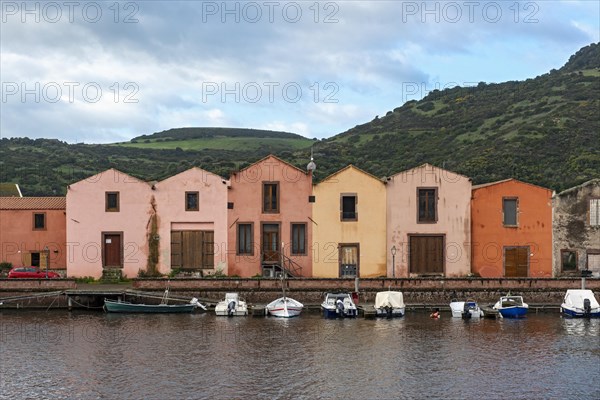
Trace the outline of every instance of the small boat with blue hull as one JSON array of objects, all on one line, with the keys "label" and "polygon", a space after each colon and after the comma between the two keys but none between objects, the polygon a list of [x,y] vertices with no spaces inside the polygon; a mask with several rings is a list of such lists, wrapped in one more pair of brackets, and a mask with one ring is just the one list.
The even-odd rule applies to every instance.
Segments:
[{"label": "small boat with blue hull", "polygon": [[325,299],[321,305],[324,317],[331,318],[349,318],[356,317],[358,313],[357,307],[353,301],[351,295],[347,293],[327,293]]},{"label": "small boat with blue hull", "polygon": [[525,316],[528,310],[528,304],[525,303],[522,296],[514,296],[508,295],[506,296],[502,296],[498,302],[493,306],[493,309],[498,310],[501,316],[505,318],[520,318]]},{"label": "small boat with blue hull", "polygon": [[591,290],[581,289],[571,289],[566,292],[563,303],[561,305],[561,312],[565,315],[571,317],[596,318],[600,318],[600,305]]}]

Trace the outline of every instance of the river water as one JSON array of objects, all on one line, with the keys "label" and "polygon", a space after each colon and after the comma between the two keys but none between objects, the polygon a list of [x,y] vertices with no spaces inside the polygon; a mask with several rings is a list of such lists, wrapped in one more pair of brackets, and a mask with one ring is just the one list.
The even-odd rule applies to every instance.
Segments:
[{"label": "river water", "polygon": [[448,313],[433,321],[424,313],[410,312],[400,320],[325,320],[315,313],[288,320],[272,318],[241,317],[229,318],[200,313],[185,315],[132,315],[55,311],[3,311],[0,315],[0,399],[370,399],[600,399],[600,320],[579,320],[562,318],[557,313],[533,314],[522,320],[453,320]]}]

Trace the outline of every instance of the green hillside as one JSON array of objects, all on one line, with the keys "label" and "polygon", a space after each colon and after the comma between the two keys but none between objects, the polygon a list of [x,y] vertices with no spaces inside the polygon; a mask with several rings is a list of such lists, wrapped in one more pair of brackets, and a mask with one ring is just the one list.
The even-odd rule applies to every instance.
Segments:
[{"label": "green hillside", "polygon": [[134,138],[130,142],[105,145],[68,144],[54,139],[3,138],[0,142],[0,182],[17,182],[25,196],[64,194],[68,184],[113,167],[145,180],[159,180],[195,165],[225,177],[231,172],[272,153],[303,168],[309,160],[309,146],[314,145],[317,180],[351,163],[378,176],[387,176],[427,162],[472,177],[475,184],[513,177],[557,190],[562,190],[600,175],[600,45],[593,44],[580,50],[561,68],[532,79],[495,84],[481,83],[474,87],[459,87],[430,93],[421,101],[411,101],[371,121],[325,140],[315,141],[291,133],[229,128],[190,128],[174,129]]}]

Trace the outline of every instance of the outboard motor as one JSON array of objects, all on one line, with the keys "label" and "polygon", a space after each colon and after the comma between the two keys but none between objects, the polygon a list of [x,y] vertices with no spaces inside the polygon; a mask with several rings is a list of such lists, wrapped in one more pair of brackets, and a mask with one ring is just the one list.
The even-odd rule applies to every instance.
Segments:
[{"label": "outboard motor", "polygon": [[340,316],[345,316],[345,308],[344,304],[342,300],[338,299],[336,302],[336,306],[337,312]]},{"label": "outboard motor", "polygon": [[462,318],[463,319],[469,319],[473,316],[472,315],[469,310],[470,309],[469,304],[465,301],[463,309]]},{"label": "outboard motor", "polygon": [[227,310],[228,316],[233,316],[235,312],[236,306],[236,302],[234,301],[232,301],[228,303]]},{"label": "outboard motor", "polygon": [[385,307],[386,315],[387,319],[391,319],[393,315],[392,312],[393,312],[393,308],[391,306],[387,306]]},{"label": "outboard motor", "polygon": [[583,300],[584,316],[589,318],[591,315],[591,304],[590,299],[586,298]]}]

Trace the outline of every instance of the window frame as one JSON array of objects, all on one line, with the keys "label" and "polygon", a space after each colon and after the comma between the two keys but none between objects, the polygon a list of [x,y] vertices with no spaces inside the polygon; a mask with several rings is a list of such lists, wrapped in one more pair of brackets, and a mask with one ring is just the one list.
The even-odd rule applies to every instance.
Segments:
[{"label": "window frame", "polygon": [[[281,195],[280,186],[280,181],[262,181],[262,193],[261,202],[262,200],[261,208],[263,213],[275,214],[280,212],[280,199]],[[267,185],[271,186],[275,186],[276,190],[276,209],[265,209],[265,197],[267,194]],[[271,197],[269,203],[270,206],[272,203],[272,192]]]},{"label": "window frame", "polygon": [[[416,191],[416,199],[417,197],[416,206],[417,204],[416,210],[417,224],[437,224],[439,216],[438,209],[439,187],[417,187]],[[421,219],[420,215],[421,199],[420,195],[421,191],[433,191],[434,208],[433,212],[434,214],[433,219]]]},{"label": "window frame", "polygon": [[[301,256],[307,255],[307,223],[303,222],[291,222],[290,225],[290,255]],[[304,240],[302,244],[302,248],[297,250],[304,250],[302,251],[295,251],[294,230],[295,226],[299,227],[302,226],[304,230]]]},{"label": "window frame", "polygon": [[[254,222],[237,222],[236,225],[236,255],[243,256],[254,256]],[[249,234],[250,236],[250,249],[249,253],[246,248],[245,250],[247,251],[241,252],[240,232],[240,226],[248,226],[250,230]]]},{"label": "window frame", "polygon": [[[47,230],[47,217],[46,212],[37,212],[37,211],[32,213],[32,230],[37,231],[43,231]],[[36,224],[36,216],[39,216],[37,215],[41,215],[43,219],[43,223],[41,227],[37,227]]]},{"label": "window frame", "polygon": [[[358,194],[356,193],[340,193],[340,221],[345,222],[351,222],[358,221]],[[344,198],[349,198],[351,197],[355,198],[354,199],[354,216],[352,217],[345,217],[344,214]]]},{"label": "window frame", "polygon": [[[118,191],[109,191],[105,192],[105,212],[120,212],[120,192]],[[110,196],[115,194],[116,198],[116,207],[112,208],[109,207],[109,196]]]},{"label": "window frame", "polygon": [[[587,219],[590,227],[600,227],[600,197],[591,197],[588,201],[588,217]],[[596,221],[592,222],[592,203],[595,202],[596,204]]]},{"label": "window frame", "polygon": [[[186,190],[184,199],[185,203],[185,210],[186,212],[191,211],[199,211],[199,192],[197,191],[187,191]],[[188,196],[190,196],[191,195],[195,195],[196,199],[196,206],[194,207],[189,207]]]},{"label": "window frame", "polygon": [[[561,272],[565,272],[567,273],[572,272],[576,272],[579,270],[578,259],[578,252],[577,250],[567,249],[561,249],[560,252],[560,262]],[[575,268],[573,269],[569,269],[565,270],[564,265],[564,258],[563,254],[565,254],[566,253],[574,253],[575,255]]]},{"label": "window frame", "polygon": [[[514,196],[510,196],[508,197],[502,197],[502,223],[503,227],[510,228],[518,228],[519,226],[519,198]],[[515,224],[507,224],[506,221],[505,202],[507,201],[515,201]]]}]

